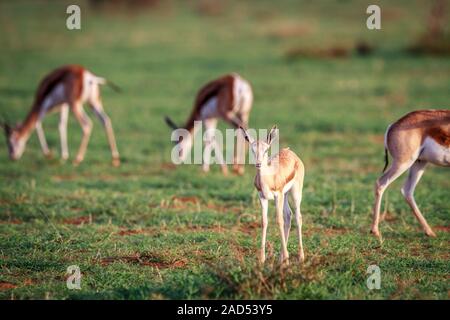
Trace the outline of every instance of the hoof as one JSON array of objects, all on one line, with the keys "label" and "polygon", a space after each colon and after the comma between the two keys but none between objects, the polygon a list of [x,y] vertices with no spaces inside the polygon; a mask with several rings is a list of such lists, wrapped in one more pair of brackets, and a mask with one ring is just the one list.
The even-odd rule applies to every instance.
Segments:
[{"label": "hoof", "polygon": [[381,238],[381,235],[378,229],[371,229],[370,233],[376,237],[379,238]]},{"label": "hoof", "polygon": [[51,152],[47,152],[49,153],[44,154],[44,157],[49,160],[53,159],[53,153]]},{"label": "hoof", "polygon": [[425,230],[426,235],[430,237],[435,238],[437,237],[435,233],[430,229],[429,230]]},{"label": "hoof", "polygon": [[81,159],[76,159],[72,162],[73,166],[79,166],[82,161],[82,159],[80,160]]},{"label": "hoof", "polygon": [[304,263],[305,259],[305,257],[304,253],[300,252],[299,255],[299,262],[300,264]]},{"label": "hoof", "polygon": [[244,169],[243,165],[234,165],[233,168],[233,172],[238,175],[243,175],[244,173]]},{"label": "hoof", "polygon": [[282,267],[285,266],[289,266],[289,258],[285,258],[281,257],[280,258],[279,262]]},{"label": "hoof", "polygon": [[115,167],[119,167],[121,163],[119,158],[116,158],[112,160],[112,165]]}]

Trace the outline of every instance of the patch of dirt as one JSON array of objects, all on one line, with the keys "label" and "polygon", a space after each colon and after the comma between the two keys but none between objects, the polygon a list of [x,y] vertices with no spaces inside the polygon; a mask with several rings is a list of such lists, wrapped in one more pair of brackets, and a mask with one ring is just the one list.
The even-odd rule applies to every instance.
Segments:
[{"label": "patch of dirt", "polygon": [[371,141],[377,144],[384,144],[384,135],[380,134],[377,135],[373,134],[374,135],[370,135],[369,138]]},{"label": "patch of dirt", "polygon": [[200,203],[200,199],[194,196],[190,196],[182,197],[174,196],[168,201],[161,201],[160,205],[151,205],[151,207],[160,207],[164,209],[185,209],[190,205],[199,205]]},{"label": "patch of dirt", "polygon": [[213,203],[210,202],[205,205],[208,209],[209,209],[220,212],[230,212],[238,214],[242,212],[241,208],[235,207],[229,207],[217,205]]},{"label": "patch of dirt", "polygon": [[176,169],[176,165],[172,163],[162,163],[161,165],[161,169],[164,170],[174,170]]},{"label": "patch of dirt", "polygon": [[294,37],[299,37],[307,35],[311,33],[312,29],[311,25],[307,24],[287,23],[283,23],[285,24],[278,24],[276,28],[273,29],[268,32],[269,37],[280,39],[284,39]]},{"label": "patch of dirt", "polygon": [[[220,226],[215,226],[217,225],[211,226],[204,226],[194,225],[190,225],[185,227],[180,227],[176,228],[176,231],[181,233],[184,232],[190,232],[207,231],[211,232],[222,233],[226,231],[227,229]],[[166,229],[169,231],[174,230],[172,229]]]},{"label": "patch of dirt", "polygon": [[380,221],[392,222],[397,220],[398,218],[393,214],[389,212],[385,212],[387,213],[383,213],[380,218]]},{"label": "patch of dirt", "polygon": [[63,220],[63,224],[76,225],[88,224],[92,223],[92,220],[90,216],[80,216],[82,217],[68,218]]},{"label": "patch of dirt", "polygon": [[328,47],[307,48],[301,47],[295,47],[290,49],[285,52],[285,58],[288,60],[292,60],[300,58],[325,59],[336,59],[347,58],[352,55],[356,54],[360,56],[367,56],[371,55],[375,51],[375,47],[364,41],[360,41],[356,43],[349,45],[336,45]]},{"label": "patch of dirt", "polygon": [[[255,248],[244,247],[233,241],[230,245],[232,249],[232,253],[234,254],[235,259],[241,263],[244,263],[245,257],[252,256],[256,256],[257,252],[256,254]],[[268,249],[268,253],[272,250]]]},{"label": "patch of dirt", "polygon": [[200,0],[196,6],[196,10],[200,15],[207,16],[218,16],[223,14],[225,10],[225,3],[222,1],[218,1]]},{"label": "patch of dirt", "polygon": [[227,213],[233,213],[238,214],[242,213],[242,208],[238,207],[228,206],[224,206],[212,203],[213,202],[203,203],[198,197],[192,196],[174,196],[168,201],[164,200],[159,204],[150,204],[149,206],[152,208],[173,209],[180,210],[186,209],[192,206],[202,208],[207,208],[218,212]]},{"label": "patch of dirt", "polygon": [[116,233],[117,235],[121,236],[125,236],[139,234],[143,234],[150,233],[149,230],[139,229],[124,229]]},{"label": "patch of dirt", "polygon": [[450,226],[435,226],[433,229],[444,232],[450,232]]},{"label": "patch of dirt", "polygon": [[351,53],[351,49],[347,47],[339,46],[335,46],[328,48],[317,48],[313,49],[301,48],[292,48],[286,52],[285,56],[288,60],[292,60],[300,58],[315,58],[322,59],[341,58],[345,58],[349,57]]},{"label": "patch of dirt", "polygon": [[328,236],[332,236],[345,234],[349,232],[349,230],[345,228],[340,228],[335,227],[331,228],[326,228],[322,230],[324,230],[324,234]]},{"label": "patch of dirt", "polygon": [[11,224],[16,225],[21,224],[24,222],[19,219],[14,218],[12,219],[6,220],[2,220],[1,219],[0,224]]},{"label": "patch of dirt", "polygon": [[254,221],[252,222],[247,222],[239,223],[239,225],[237,227],[238,230],[243,233],[250,234],[255,233],[253,232],[257,229],[261,229],[261,223],[259,222]]},{"label": "patch of dirt", "polygon": [[12,289],[17,288],[17,285],[7,282],[0,282],[0,291],[8,290]]},{"label": "patch of dirt", "polygon": [[181,268],[187,265],[187,259],[182,259],[170,261],[166,261],[157,256],[151,255],[143,255],[135,254],[137,255],[124,256],[108,257],[100,259],[100,264],[104,266],[108,265],[115,262],[121,262],[131,264],[137,264],[143,266],[147,266],[156,267],[160,269],[164,269],[171,268],[169,269],[177,268]]},{"label": "patch of dirt", "polygon": [[75,180],[80,177],[76,175],[56,175],[51,177],[52,181],[56,182],[69,181],[75,181]]},{"label": "patch of dirt", "polygon": [[349,232],[349,230],[345,228],[331,227],[333,228],[320,228],[315,227],[311,228],[307,228],[309,229],[305,232],[306,235],[321,234],[322,234],[329,237],[334,236],[345,234]]},{"label": "patch of dirt", "polygon": [[173,196],[172,199],[173,202],[187,203],[196,204],[200,203],[200,199],[194,196],[190,196],[182,197]]}]

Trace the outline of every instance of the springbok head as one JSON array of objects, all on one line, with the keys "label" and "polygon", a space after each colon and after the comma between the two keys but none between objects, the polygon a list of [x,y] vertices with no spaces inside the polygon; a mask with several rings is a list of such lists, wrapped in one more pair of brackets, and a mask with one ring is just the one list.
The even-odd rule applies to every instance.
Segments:
[{"label": "springbok head", "polygon": [[11,160],[16,160],[20,159],[24,152],[26,144],[26,139],[20,136],[18,130],[19,125],[12,127],[6,122],[0,124],[1,129],[2,127],[5,134],[6,140],[9,156]]},{"label": "springbok head", "polygon": [[268,134],[266,140],[257,140],[252,137],[247,131],[247,130],[242,127],[239,128],[244,132],[244,136],[247,141],[254,156],[255,160],[255,164],[256,168],[260,168],[262,164],[267,164],[269,157],[268,153],[272,143],[275,139],[278,133],[277,125],[274,125]]}]

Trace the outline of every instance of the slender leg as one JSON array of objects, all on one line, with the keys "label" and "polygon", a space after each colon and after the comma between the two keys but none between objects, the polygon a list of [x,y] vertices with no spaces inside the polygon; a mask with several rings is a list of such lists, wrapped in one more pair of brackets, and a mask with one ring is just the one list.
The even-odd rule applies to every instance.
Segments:
[{"label": "slender leg", "polygon": [[287,248],[286,240],[284,232],[284,222],[283,211],[284,199],[284,195],[283,193],[279,193],[275,198],[276,206],[277,220],[280,232],[282,249],[280,256],[280,263],[284,263],[289,264],[289,256]]},{"label": "slender leg", "polygon": [[291,193],[293,197],[295,208],[295,216],[297,227],[298,245],[299,259],[300,263],[304,261],[305,257],[302,240],[302,217],[300,209],[302,198],[302,192],[303,182],[299,181],[295,183],[294,184],[291,190]]},{"label": "slender leg", "polygon": [[211,160],[211,153],[214,148],[215,157],[217,161],[221,166],[222,171],[224,175],[227,175],[228,171],[227,167],[224,160],[222,151],[218,143],[217,144],[217,139],[215,130],[217,125],[217,119],[214,118],[204,119],[205,130],[204,137],[205,146],[203,156],[203,171],[208,173]]},{"label": "slender leg", "polygon": [[213,146],[213,140],[214,138],[212,130],[215,128],[214,121],[211,119],[203,121],[206,130],[204,134],[205,140],[204,138],[205,147],[203,153],[203,163],[202,168],[204,172],[209,172],[209,168],[211,159],[211,155]]},{"label": "slender leg", "polygon": [[420,180],[424,172],[427,162],[418,160],[413,165],[410,169],[408,177],[401,191],[407,202],[413,211],[414,214],[428,236],[434,237],[436,236],[421,213],[415,201],[414,196],[414,191],[416,186]]},{"label": "slender leg", "polygon": [[394,162],[390,168],[377,180],[375,187],[375,202],[373,212],[373,220],[372,224],[371,231],[377,237],[381,238],[381,235],[379,231],[380,211],[382,196],[387,187],[394,181],[410,167],[414,161],[410,161],[405,163],[399,163],[394,160]]},{"label": "slender leg", "polygon": [[235,150],[233,166],[233,170],[236,174],[241,175],[243,175],[245,171],[245,152],[247,143],[240,129],[238,132],[237,144],[235,146]]},{"label": "slender leg", "polygon": [[259,197],[261,205],[262,215],[262,233],[261,244],[260,261],[262,264],[264,263],[266,258],[265,253],[266,237],[267,233],[268,221],[268,200],[266,199],[260,194]]},{"label": "slender leg", "polygon": [[237,142],[234,147],[233,171],[239,175],[243,175],[245,170],[244,163],[245,163],[245,159],[246,141],[242,132],[239,128],[241,126],[247,129],[247,123],[248,117],[240,115],[232,117],[228,120],[233,127],[237,130]]},{"label": "slender leg", "polygon": [[83,161],[89,140],[92,129],[92,122],[85,112],[81,104],[77,104],[73,109],[74,114],[80,125],[83,131],[83,135],[78,152],[74,161],[74,164],[77,165]]},{"label": "slender leg", "polygon": [[39,120],[36,124],[36,130],[41,147],[43,153],[46,157],[50,157],[51,155],[45,136],[42,125],[42,122],[40,121]]},{"label": "slender leg", "polygon": [[228,173],[228,169],[227,166],[223,157],[223,151],[215,138],[214,136],[213,141],[213,146],[215,154],[215,156],[221,166],[222,173],[225,175],[229,174]]},{"label": "slender leg", "polygon": [[291,225],[291,221],[292,211],[289,205],[288,197],[288,193],[285,193],[284,198],[284,205],[283,209],[284,217],[284,230],[286,245],[288,242]]},{"label": "slender leg", "polygon": [[61,108],[60,120],[59,125],[59,129],[61,145],[61,155],[63,160],[67,160],[69,156],[68,148],[67,135],[67,126],[69,111],[69,106],[65,103]]},{"label": "slender leg", "polygon": [[117,147],[113,129],[111,121],[107,114],[105,113],[102,105],[100,100],[96,98],[96,100],[91,102],[91,105],[96,115],[101,122],[106,132],[111,151],[112,155],[112,162],[114,166],[120,166],[120,156]]}]

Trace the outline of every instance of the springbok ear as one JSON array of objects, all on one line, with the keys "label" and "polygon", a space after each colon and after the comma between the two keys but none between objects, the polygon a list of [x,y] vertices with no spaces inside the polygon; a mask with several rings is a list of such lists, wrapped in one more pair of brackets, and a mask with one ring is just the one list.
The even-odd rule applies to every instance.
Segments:
[{"label": "springbok ear", "polygon": [[278,134],[278,129],[276,125],[274,125],[269,132],[267,136],[267,143],[270,145],[274,140]]},{"label": "springbok ear", "polygon": [[239,129],[242,130],[243,134],[244,132],[244,136],[247,142],[251,143],[253,142],[253,138],[249,135],[246,129],[245,129],[241,126],[239,126]]},{"label": "springbok ear", "polygon": [[165,121],[168,126],[174,130],[178,129],[178,126],[167,116],[165,116]]}]

